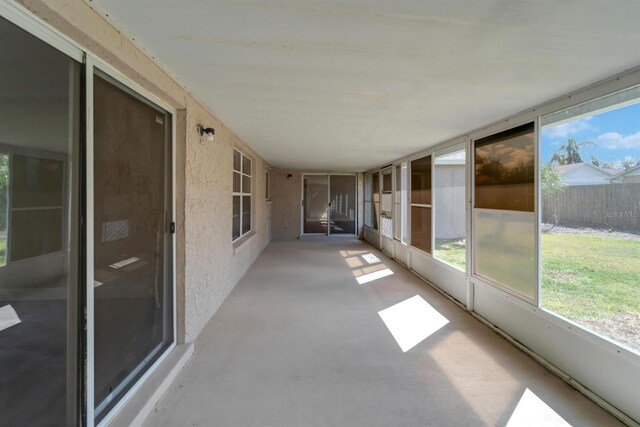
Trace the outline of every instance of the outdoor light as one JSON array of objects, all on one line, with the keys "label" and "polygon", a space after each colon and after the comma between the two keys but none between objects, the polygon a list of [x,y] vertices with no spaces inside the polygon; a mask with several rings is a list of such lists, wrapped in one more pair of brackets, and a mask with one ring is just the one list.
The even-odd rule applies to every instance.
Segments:
[{"label": "outdoor light", "polygon": [[207,135],[207,141],[211,142],[215,141],[214,140],[215,129],[209,127],[205,128],[205,127],[199,124],[197,126],[198,132],[199,132],[201,136]]},{"label": "outdoor light", "polygon": [[292,180],[292,174],[288,174],[287,177],[288,180]]}]

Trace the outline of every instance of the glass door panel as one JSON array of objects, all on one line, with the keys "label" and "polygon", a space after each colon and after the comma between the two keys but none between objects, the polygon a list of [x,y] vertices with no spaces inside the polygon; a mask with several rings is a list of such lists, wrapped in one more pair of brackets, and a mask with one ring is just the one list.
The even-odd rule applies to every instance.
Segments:
[{"label": "glass door panel", "polygon": [[327,234],[328,230],[328,175],[303,175],[303,234]]},{"label": "glass door panel", "polygon": [[355,234],[356,230],[356,179],[355,175],[330,175],[330,234]]},{"label": "glass door panel", "polygon": [[77,423],[78,311],[78,162],[81,65],[23,30],[0,18],[0,94],[0,234],[0,425],[12,426],[73,425]]},{"label": "glass door panel", "polygon": [[171,217],[171,160],[170,151],[171,115],[134,95],[105,76],[95,75],[94,80],[94,164],[95,193],[94,214],[94,241],[95,383],[96,418],[100,420],[127,391],[153,362],[173,341],[172,264],[169,224]]}]

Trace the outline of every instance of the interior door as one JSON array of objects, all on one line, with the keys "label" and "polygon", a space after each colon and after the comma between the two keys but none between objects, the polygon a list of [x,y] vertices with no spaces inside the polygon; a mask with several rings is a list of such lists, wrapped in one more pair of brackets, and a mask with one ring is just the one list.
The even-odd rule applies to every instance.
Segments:
[{"label": "interior door", "polygon": [[343,234],[352,235],[356,233],[356,175],[329,175],[329,234]]},{"label": "interior door", "polygon": [[303,175],[303,234],[328,234],[329,215],[328,206],[328,175]]}]

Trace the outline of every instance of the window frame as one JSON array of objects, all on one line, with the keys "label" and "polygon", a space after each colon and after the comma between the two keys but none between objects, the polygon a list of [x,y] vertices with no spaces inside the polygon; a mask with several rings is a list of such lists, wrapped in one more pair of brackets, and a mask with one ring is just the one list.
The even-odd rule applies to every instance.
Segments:
[{"label": "window frame", "polygon": [[[471,188],[469,184],[469,172],[471,161],[469,156],[470,148],[470,140],[466,138],[460,140],[456,140],[451,143],[441,147],[432,152],[432,226],[432,259],[437,262],[440,263],[456,273],[463,273],[465,277],[469,274],[470,268],[470,258],[471,252],[470,243],[471,239],[469,235],[470,195]],[[465,249],[465,261],[464,270],[440,258],[436,254],[436,243],[437,215],[438,203],[435,183],[436,169],[436,158],[440,156],[460,151],[464,151],[465,155],[465,162],[462,164],[464,176],[464,227]],[[462,150],[456,149],[461,147]]]},{"label": "window frame", "polygon": [[[429,150],[418,154],[409,158],[408,162],[407,181],[407,189],[409,202],[407,208],[408,238],[408,244],[414,249],[429,257],[433,258],[433,172],[433,151]],[[429,203],[418,203],[414,202],[413,190],[413,163],[427,158],[429,158],[429,183],[430,187],[429,192]],[[413,208],[429,209],[430,217],[428,223],[430,228],[429,245],[429,251],[416,246],[412,235],[414,227],[413,226],[412,216]]]},{"label": "window frame", "polygon": [[[538,213],[539,202],[538,198],[539,180],[538,166],[539,158],[538,152],[539,146],[539,135],[540,123],[538,115],[525,115],[517,120],[513,120],[508,123],[503,123],[484,129],[480,132],[471,135],[467,154],[469,157],[467,161],[470,176],[469,182],[469,214],[471,225],[470,239],[471,243],[467,248],[467,274],[473,281],[486,284],[519,300],[530,306],[539,307],[540,285],[540,255]],[[477,208],[475,191],[476,185],[476,141],[491,137],[500,134],[504,134],[514,129],[527,125],[533,123],[534,142],[534,179],[533,183],[534,199],[533,211],[515,211],[500,209]],[[477,273],[477,260],[478,248],[476,212],[502,212],[513,213],[520,216],[529,215],[534,215],[534,252],[535,276],[534,297],[530,298],[512,289],[489,278]]]},{"label": "window frame", "polygon": [[[236,242],[248,235],[253,231],[253,196],[252,196],[254,187],[253,176],[253,159],[239,149],[234,147],[233,149],[232,166],[233,175],[239,174],[240,178],[240,192],[233,191],[233,186],[232,189],[232,243]],[[236,237],[234,237],[233,230],[233,219],[235,215],[234,211],[233,198],[239,197],[239,230],[240,234]],[[249,227],[247,231],[243,233],[242,231],[243,221],[243,212],[244,198],[249,196]],[[240,170],[235,170],[234,159],[236,151],[240,156]],[[243,191],[244,189],[244,177],[249,178],[250,191],[248,193]],[[250,167],[250,173],[248,174],[244,172],[245,159],[249,161]]]}]

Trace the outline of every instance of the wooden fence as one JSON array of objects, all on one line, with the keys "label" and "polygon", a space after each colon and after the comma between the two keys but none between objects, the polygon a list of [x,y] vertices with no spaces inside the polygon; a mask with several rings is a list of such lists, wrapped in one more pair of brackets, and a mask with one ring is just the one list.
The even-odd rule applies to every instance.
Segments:
[{"label": "wooden fence", "polygon": [[543,194],[542,201],[542,222],[553,223],[555,214],[559,225],[572,226],[587,226],[607,228],[640,230],[640,184],[624,184],[568,186],[561,193],[554,196]]}]

